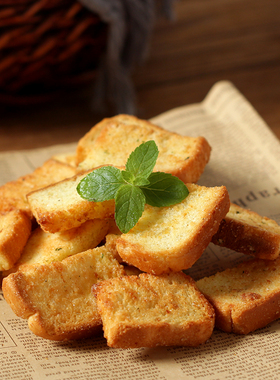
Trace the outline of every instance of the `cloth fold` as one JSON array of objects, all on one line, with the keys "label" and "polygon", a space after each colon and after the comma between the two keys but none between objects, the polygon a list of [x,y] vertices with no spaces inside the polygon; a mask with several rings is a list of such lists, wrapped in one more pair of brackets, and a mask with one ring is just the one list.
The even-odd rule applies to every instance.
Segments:
[{"label": "cloth fold", "polygon": [[135,90],[131,78],[132,71],[138,65],[142,63],[148,55],[149,41],[153,28],[157,13],[160,12],[168,18],[173,18],[173,9],[172,4],[174,0],[164,0],[160,1],[152,0],[79,0],[82,5],[99,15],[100,19],[108,24],[109,29],[106,53],[101,62],[98,77],[95,84],[93,99],[93,106],[95,110],[104,112],[107,103],[114,108],[114,113],[119,113],[136,114],[136,101]]}]

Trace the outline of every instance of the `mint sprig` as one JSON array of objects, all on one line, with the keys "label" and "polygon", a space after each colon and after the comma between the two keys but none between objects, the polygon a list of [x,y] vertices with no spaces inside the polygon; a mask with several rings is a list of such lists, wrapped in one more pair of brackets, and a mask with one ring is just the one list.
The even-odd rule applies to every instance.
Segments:
[{"label": "mint sprig", "polygon": [[134,150],[130,155],[126,164],[125,170],[121,170],[112,166],[106,166],[94,170],[80,181],[77,187],[77,191],[80,196],[88,201],[101,202],[113,199],[115,200],[115,217],[116,223],[122,233],[126,233],[135,226],[142,214],[146,203],[155,207],[164,207],[173,205],[181,202],[188,196],[189,192],[185,184],[178,178],[168,173],[160,172],[153,172],[159,152],[155,142],[152,140],[143,143]]}]

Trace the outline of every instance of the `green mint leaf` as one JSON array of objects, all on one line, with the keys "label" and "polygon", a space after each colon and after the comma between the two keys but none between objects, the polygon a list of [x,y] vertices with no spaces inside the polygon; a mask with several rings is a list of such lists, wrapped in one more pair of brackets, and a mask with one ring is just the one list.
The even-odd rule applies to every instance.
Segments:
[{"label": "green mint leaf", "polygon": [[140,188],[127,184],[120,187],[117,192],[115,198],[115,217],[116,223],[121,232],[126,233],[132,228],[133,228],[143,213],[146,200],[144,195]]},{"label": "green mint leaf", "polygon": [[102,167],[94,170],[80,181],[77,187],[77,191],[80,196],[88,201],[99,202],[115,199],[115,220],[121,232],[126,233],[135,226],[142,214],[146,203],[156,207],[164,207],[173,205],[179,203],[186,198],[188,194],[188,190],[185,184],[176,177],[170,174],[160,172],[152,173],[158,156],[158,149],[154,141],[149,141],[142,144],[132,152],[127,161],[126,170],[121,170],[112,166]]},{"label": "green mint leaf", "polygon": [[149,184],[149,180],[145,177],[139,176],[135,178],[133,174],[131,172],[127,171],[122,171],[121,173],[124,181],[135,186],[144,186]]},{"label": "green mint leaf", "polygon": [[115,195],[118,189],[125,183],[122,177],[120,169],[110,166],[102,167],[94,170],[81,180],[77,187],[77,191],[80,196],[88,201],[101,202],[115,198]]},{"label": "green mint leaf", "polygon": [[134,184],[135,177],[134,176],[131,172],[125,171],[121,171],[121,174],[124,181],[130,184]]},{"label": "green mint leaf", "polygon": [[152,172],[154,168],[159,153],[158,148],[155,142],[152,140],[143,143],[134,150],[130,155],[127,161],[126,166],[126,171],[127,171],[133,174],[135,178],[140,177],[147,178]]},{"label": "green mint leaf", "polygon": [[140,187],[142,186],[146,186],[150,184],[148,183],[150,183],[148,179],[144,177],[136,177],[133,183],[135,187],[136,186]]},{"label": "green mint leaf", "polygon": [[185,184],[178,178],[168,173],[159,172],[155,172],[150,174],[149,179],[150,184],[146,186],[141,187],[146,199],[146,203],[152,206],[159,207],[164,207],[173,205],[179,203],[185,199],[189,193],[189,192]]}]

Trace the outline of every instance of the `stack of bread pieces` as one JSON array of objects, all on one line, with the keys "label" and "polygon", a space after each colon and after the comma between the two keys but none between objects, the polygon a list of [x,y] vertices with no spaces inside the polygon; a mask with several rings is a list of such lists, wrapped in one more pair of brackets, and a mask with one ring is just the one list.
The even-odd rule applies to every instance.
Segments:
[{"label": "stack of bread pieces", "polygon": [[[176,134],[132,116],[119,115],[101,121],[80,139],[75,153],[53,157],[32,173],[0,187],[0,267],[4,297],[17,316],[27,319],[29,327],[36,335],[53,340],[68,340],[94,336],[103,332],[109,346],[125,348],[181,345],[194,346],[204,343],[211,337],[215,326],[225,331],[246,334],[280,317],[280,228],[276,222],[231,203],[225,186],[207,187],[196,184],[210,158],[211,148],[204,137],[189,137]],[[108,165],[124,168],[129,155],[140,143],[154,139],[159,149],[159,156],[154,170],[169,173],[182,179],[190,193],[181,203],[167,207],[155,207],[146,205],[143,214],[136,225],[127,233],[120,233],[114,219],[114,200],[102,202],[90,202],[80,197],[76,189],[79,182],[95,168]],[[256,257],[250,261],[246,260],[237,267],[196,282],[183,272],[195,264],[210,242]]]}]

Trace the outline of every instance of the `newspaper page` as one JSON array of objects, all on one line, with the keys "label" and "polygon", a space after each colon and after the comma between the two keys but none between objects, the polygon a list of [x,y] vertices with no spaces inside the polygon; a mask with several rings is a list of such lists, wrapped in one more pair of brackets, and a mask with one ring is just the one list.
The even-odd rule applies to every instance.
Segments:
[{"label": "newspaper page", "polygon": [[[245,336],[230,334],[215,329],[210,339],[204,344],[197,347],[169,347],[126,349],[114,349],[107,347],[104,337],[94,337],[83,340],[66,342],[54,342],[36,336],[28,329],[27,321],[16,317],[0,292],[0,353],[1,371],[0,378],[4,380],[41,380],[45,379],[58,380],[118,379],[165,380],[198,379],[216,380],[220,379],[277,380],[280,375],[280,319],[265,327]],[[228,188],[231,200],[244,207],[249,208],[280,223],[280,143],[257,113],[248,102],[231,83],[224,81],[217,83],[210,91],[202,103],[178,108],[155,117],[152,121],[165,128],[185,135],[206,137],[212,148],[211,159],[199,181],[201,185],[211,186],[224,185]],[[0,153],[1,184],[32,171],[54,154],[74,152],[76,144],[27,151]],[[239,262],[247,259],[244,255],[210,244],[198,261],[186,272],[196,280],[235,265]]]}]

